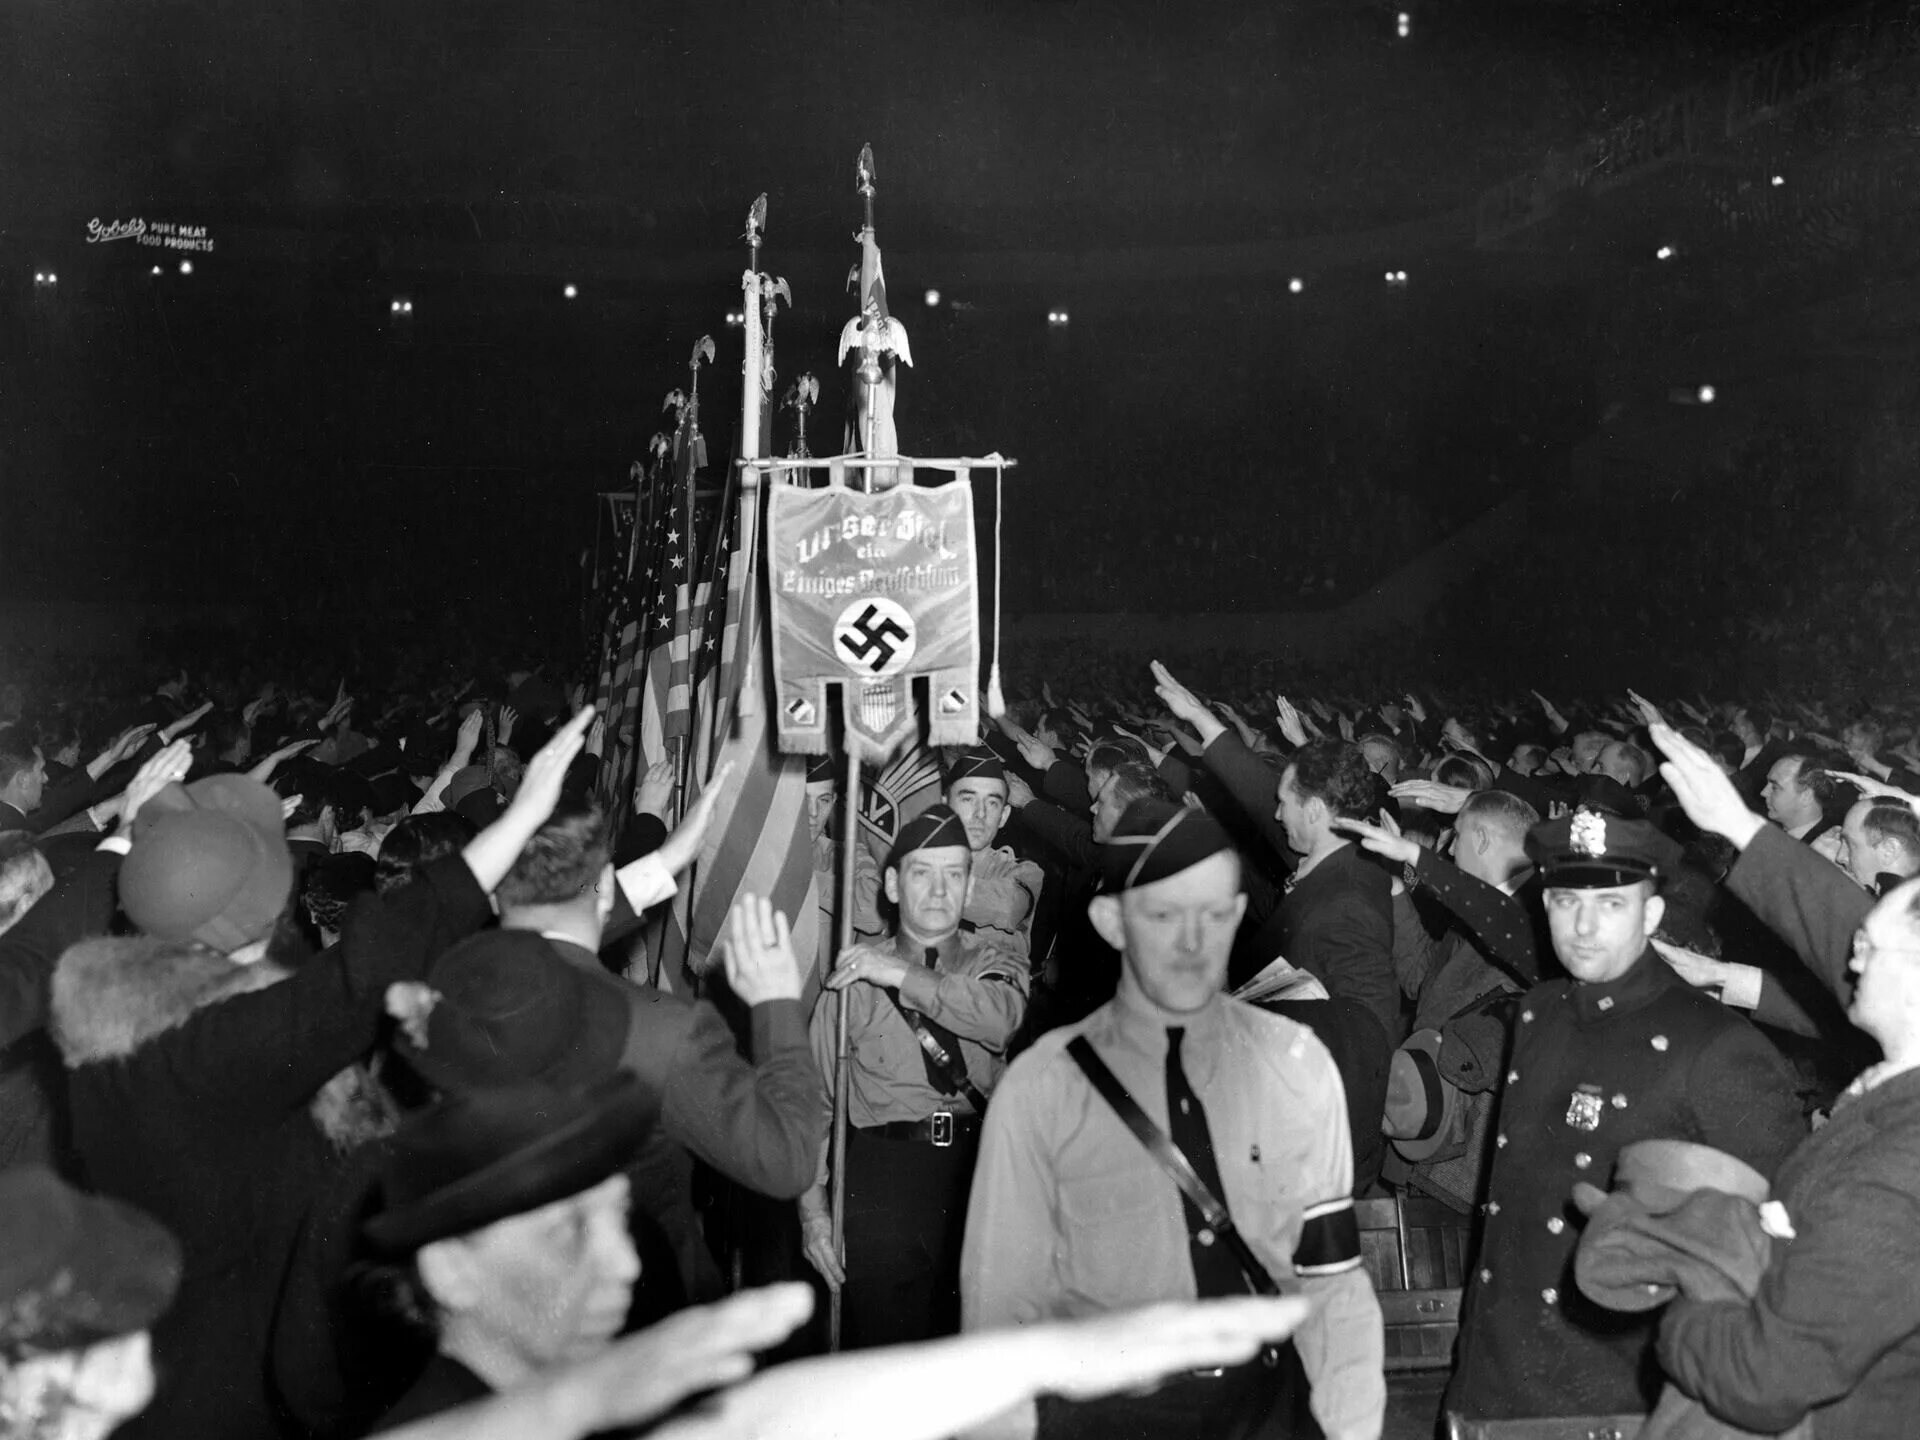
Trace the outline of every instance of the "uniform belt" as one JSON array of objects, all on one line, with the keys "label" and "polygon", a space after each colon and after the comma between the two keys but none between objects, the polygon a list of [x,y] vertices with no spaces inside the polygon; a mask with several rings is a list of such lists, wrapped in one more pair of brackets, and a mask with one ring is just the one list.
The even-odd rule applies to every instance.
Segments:
[{"label": "uniform belt", "polygon": [[982,1117],[971,1113],[938,1112],[922,1120],[888,1122],[873,1126],[857,1127],[861,1135],[884,1139],[929,1143],[940,1148],[950,1147],[957,1139],[977,1136],[980,1130]]}]

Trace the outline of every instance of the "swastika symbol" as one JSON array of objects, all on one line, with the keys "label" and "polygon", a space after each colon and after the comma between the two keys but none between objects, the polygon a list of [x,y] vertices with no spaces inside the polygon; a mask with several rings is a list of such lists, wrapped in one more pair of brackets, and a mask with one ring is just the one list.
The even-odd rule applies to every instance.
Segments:
[{"label": "swastika symbol", "polygon": [[913,618],[902,606],[883,598],[856,600],[841,614],[834,628],[835,648],[848,667],[876,677],[890,676],[905,668],[917,647]]}]

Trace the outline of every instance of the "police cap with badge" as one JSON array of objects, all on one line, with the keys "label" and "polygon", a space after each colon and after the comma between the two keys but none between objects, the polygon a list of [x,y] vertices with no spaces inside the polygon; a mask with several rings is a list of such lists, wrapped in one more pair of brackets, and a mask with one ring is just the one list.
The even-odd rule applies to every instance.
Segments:
[{"label": "police cap with badge", "polygon": [[1683,858],[1683,848],[1647,820],[1606,814],[1583,806],[1570,814],[1534,826],[1527,835],[1526,850],[1547,888],[1588,889],[1624,887],[1644,881],[1658,883],[1676,876]]}]

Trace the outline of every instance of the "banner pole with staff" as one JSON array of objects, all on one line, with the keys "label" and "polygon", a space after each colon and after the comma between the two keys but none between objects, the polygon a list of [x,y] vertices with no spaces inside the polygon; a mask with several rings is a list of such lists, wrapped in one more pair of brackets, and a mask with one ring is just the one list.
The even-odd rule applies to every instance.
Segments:
[{"label": "banner pole with staff", "polygon": [[[855,188],[862,204],[857,313],[840,331],[837,363],[853,358],[844,453],[830,457],[743,458],[743,470],[765,477],[767,589],[774,682],[770,717],[780,752],[845,757],[833,967],[853,948],[865,761],[881,764],[920,731],[916,685],[926,683],[925,744],[932,747],[978,743],[980,666],[978,598],[971,478],[980,465],[1004,472],[1004,456],[924,460],[901,455],[893,408],[894,365],[912,363],[905,326],[889,314],[874,218],[875,168],[870,145],[858,157]],[[847,1269],[851,1056],[849,988],[836,988],[834,1013],[817,1017],[833,1025],[832,1108],[826,1225],[814,1209],[814,1255],[824,1248],[843,1272]],[[830,1293],[829,1345],[839,1351],[849,1306],[842,1289]],[[959,483],[916,485],[915,468],[945,470]],[[802,417],[816,390],[796,384],[794,402]],[[835,691],[842,734],[831,735]]]},{"label": "banner pole with staff", "polygon": [[[845,990],[834,992],[836,1004],[836,1035],[831,1173],[832,1249],[845,1272],[845,1166],[849,1118],[847,1089],[849,1066],[849,998]],[[835,945],[835,960],[853,946],[856,868],[852,847],[859,842],[861,763],[851,729],[843,725],[843,749],[846,771]],[[836,1353],[841,1349],[842,1295],[838,1288],[830,1294],[829,1349]]]}]

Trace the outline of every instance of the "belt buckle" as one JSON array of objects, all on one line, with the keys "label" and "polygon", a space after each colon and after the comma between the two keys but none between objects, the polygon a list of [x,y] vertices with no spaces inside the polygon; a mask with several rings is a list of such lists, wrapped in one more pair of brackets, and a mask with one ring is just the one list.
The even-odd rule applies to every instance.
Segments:
[{"label": "belt buckle", "polygon": [[934,1112],[931,1118],[931,1143],[937,1148],[950,1148],[954,1142],[954,1117],[953,1112],[943,1110]]}]

